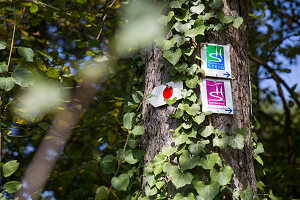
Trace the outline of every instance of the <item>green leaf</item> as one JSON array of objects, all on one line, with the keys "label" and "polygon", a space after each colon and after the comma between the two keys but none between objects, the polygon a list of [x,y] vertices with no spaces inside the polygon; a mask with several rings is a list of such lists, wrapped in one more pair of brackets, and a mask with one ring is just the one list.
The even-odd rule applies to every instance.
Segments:
[{"label": "green leaf", "polygon": [[181,22],[176,22],[174,26],[175,30],[183,34],[184,33],[190,29],[191,29],[191,24],[189,23],[182,24]]},{"label": "green leaf", "polygon": [[8,182],[3,185],[3,190],[8,193],[11,194],[17,192],[22,186],[21,182],[19,181],[10,181]]},{"label": "green leaf", "polygon": [[237,18],[233,20],[233,25],[232,26],[238,29],[239,27],[243,22],[243,18],[241,17],[237,17]]},{"label": "green leaf", "polygon": [[155,184],[156,188],[160,190],[165,184],[165,181],[160,181]]},{"label": "green leaf", "polygon": [[154,158],[152,163],[156,165],[159,165],[164,163],[167,158],[162,152],[161,152],[157,154]]},{"label": "green leaf", "polygon": [[255,154],[254,155],[254,159],[263,166],[264,164],[262,159],[259,155]]},{"label": "green leaf", "polygon": [[172,98],[174,99],[165,99],[166,103],[170,106],[171,106],[176,102],[177,98],[177,97]]},{"label": "green leaf", "polygon": [[239,196],[244,200],[252,200],[253,198],[254,193],[253,192],[249,186],[248,185],[247,189],[243,190],[238,190]]},{"label": "green leaf", "polygon": [[264,152],[263,144],[259,142],[258,144],[257,142],[257,145],[253,152],[256,154],[259,154]]},{"label": "green leaf", "polygon": [[225,15],[221,10],[219,13],[218,11],[218,17],[220,21],[221,22],[227,24],[231,23],[232,22],[234,18],[233,17],[229,15]]},{"label": "green leaf", "polygon": [[224,137],[220,139],[217,135],[216,135],[214,139],[213,140],[213,144],[214,148],[216,146],[220,148],[221,149],[225,149],[227,146],[228,141],[228,137]]},{"label": "green leaf", "polygon": [[178,34],[175,34],[174,37],[176,39],[177,45],[176,46],[178,47],[184,44],[187,40],[185,37]]},{"label": "green leaf", "polygon": [[175,1],[171,1],[170,4],[170,8],[181,8],[182,4],[186,1],[184,0],[173,0]]},{"label": "green leaf", "polygon": [[176,148],[175,147],[165,146],[162,148],[162,153],[167,156],[169,156],[176,152]]},{"label": "green leaf", "polygon": [[191,79],[189,79],[185,81],[185,83],[187,87],[192,89],[196,88],[197,84],[198,84],[199,80],[197,75],[196,75]]},{"label": "green leaf", "polygon": [[174,16],[174,18],[178,21],[187,21],[189,15],[189,11],[186,9],[180,9],[176,12],[179,13]]},{"label": "green leaf", "polygon": [[1,50],[5,49],[7,45],[5,41],[0,41],[0,50]]},{"label": "green leaf", "polygon": [[179,72],[183,72],[184,71],[188,68],[188,64],[186,63],[182,63],[184,64],[177,64],[175,65],[175,69]]},{"label": "green leaf", "polygon": [[193,143],[189,145],[188,149],[190,152],[192,154],[196,156],[203,152],[205,152],[205,149],[204,151],[206,144],[209,144],[209,140],[202,140],[200,141],[196,142],[198,143]]},{"label": "green leaf", "polygon": [[177,193],[175,197],[174,196],[173,200],[195,200],[194,194],[192,192],[190,193],[186,196],[184,196],[180,193]]},{"label": "green leaf", "polygon": [[206,127],[202,127],[200,131],[201,132],[201,136],[205,137],[205,138],[210,136],[210,135],[214,133],[214,127],[212,126],[204,126]]},{"label": "green leaf", "polygon": [[174,140],[176,145],[179,145],[187,142],[188,140],[188,135],[184,134],[186,133],[183,133],[179,134],[174,134]]},{"label": "green leaf", "polygon": [[24,68],[18,68],[13,71],[12,76],[15,80],[15,83],[21,86],[22,87],[29,87],[27,86],[33,85],[34,80],[34,76],[32,72],[31,71]]},{"label": "green leaf", "polygon": [[170,177],[172,181],[176,188],[177,189],[178,189],[188,184],[191,184],[193,177],[193,175],[192,174],[187,172],[188,173],[184,173],[182,172],[177,168],[173,168],[171,172],[170,173]]},{"label": "green leaf", "polygon": [[9,91],[14,87],[15,83],[15,79],[11,77],[3,78],[5,77],[0,77],[0,88],[6,90],[4,91]]},{"label": "green leaf", "polygon": [[34,61],[33,59],[34,53],[32,49],[31,48],[23,47],[18,47],[17,50],[18,54],[26,61],[28,62],[32,62]]},{"label": "green leaf", "polygon": [[205,200],[213,200],[215,196],[219,193],[219,184],[216,182],[211,182],[211,183],[207,185],[205,184],[201,181],[196,181],[192,183],[198,194]]},{"label": "green leaf", "polygon": [[201,114],[194,116],[196,117],[192,117],[195,122],[199,125],[205,120],[205,115],[203,113],[199,113]]},{"label": "green leaf", "polygon": [[51,78],[55,78],[55,79],[59,77],[60,73],[60,69],[53,67],[49,67],[46,72],[46,75]]},{"label": "green leaf", "polygon": [[125,153],[124,158],[125,156],[124,160],[128,163],[131,164],[135,164],[144,156],[145,152],[144,150],[140,149],[135,149],[133,150],[127,150]]},{"label": "green leaf", "polygon": [[197,104],[195,103],[191,106],[190,106],[187,104],[185,104],[183,105],[185,110],[189,115],[196,116],[200,111],[200,106]]},{"label": "green leaf", "polygon": [[205,25],[200,25],[190,30],[187,30],[184,35],[187,37],[196,37],[198,35],[204,35],[204,32],[206,28]]},{"label": "green leaf", "polygon": [[156,194],[157,194],[157,189],[158,188],[154,187],[152,189],[147,185],[145,188],[145,194],[148,196],[152,196]]},{"label": "green leaf", "polygon": [[111,183],[114,189],[118,190],[119,191],[126,191],[129,184],[129,176],[126,174],[122,174],[118,177],[113,177],[111,181]]},{"label": "green leaf", "polygon": [[161,37],[157,39],[156,38],[155,42],[158,47],[161,51],[165,51],[168,50],[173,47],[176,43],[176,38],[173,37],[172,39],[168,40],[162,37]]},{"label": "green leaf", "polygon": [[185,170],[189,169],[193,169],[196,165],[197,166],[200,160],[199,157],[193,157],[191,158],[189,153],[186,149],[181,155],[179,159],[179,164],[181,168],[181,169]]},{"label": "green leaf", "polygon": [[216,170],[217,169],[212,169],[210,172],[210,176],[212,181],[218,182],[221,186],[229,184],[232,178],[233,172],[232,168],[229,166],[225,166],[225,167],[220,169],[220,171]]},{"label": "green leaf", "polygon": [[193,54],[194,50],[193,48],[184,48],[183,50],[183,54],[187,56],[191,56]]},{"label": "green leaf", "polygon": [[229,136],[228,139],[228,145],[235,149],[239,149],[242,150],[244,146],[244,136],[240,134],[236,134],[232,136]]},{"label": "green leaf", "polygon": [[108,188],[104,186],[99,186],[101,187],[98,187],[96,191],[95,200],[105,200],[107,198],[108,192]]},{"label": "green leaf", "polygon": [[168,22],[170,22],[174,15],[174,12],[172,11],[171,10],[168,14],[168,16],[161,15],[159,18],[159,22],[163,25],[167,25]]},{"label": "green leaf", "polygon": [[210,12],[206,13],[205,14],[203,18],[204,20],[208,20],[216,15],[215,14],[215,13],[212,9]]},{"label": "green leaf", "polygon": [[36,4],[32,4],[32,6],[30,8],[30,12],[33,13],[37,12],[38,10],[38,6]]},{"label": "green leaf", "polygon": [[221,23],[218,23],[218,24],[214,26],[213,30],[215,31],[219,31],[222,30],[223,27]]},{"label": "green leaf", "polygon": [[194,13],[199,14],[203,12],[205,8],[204,4],[201,4],[197,6],[192,6],[190,9],[191,12]]},{"label": "green leaf", "polygon": [[169,62],[175,66],[178,61],[179,61],[182,54],[181,49],[179,48],[174,52],[173,52],[169,50],[163,52],[163,57],[166,58]]},{"label": "green leaf", "polygon": [[143,135],[145,131],[145,128],[143,126],[139,125],[137,126],[135,126],[131,132],[131,133],[135,136]]},{"label": "green leaf", "polygon": [[206,155],[203,157],[201,157],[199,165],[203,167],[203,168],[207,170],[209,169],[213,169],[216,163],[221,164],[221,160],[218,154],[219,153],[213,153],[211,154]]},{"label": "green leaf", "polygon": [[2,73],[8,71],[8,67],[6,63],[5,62],[1,62],[3,63],[0,63],[0,73]]},{"label": "green leaf", "polygon": [[156,165],[153,171],[154,175],[156,176],[162,172],[163,170],[163,165]]},{"label": "green leaf", "polygon": [[135,115],[135,113],[126,113],[123,118],[123,125],[127,130],[131,130],[132,126],[132,122],[133,118]]},{"label": "green leaf", "polygon": [[210,7],[215,10],[219,8],[221,6],[222,2],[222,0],[211,0],[211,2],[209,4]]},{"label": "green leaf", "polygon": [[4,177],[8,177],[14,173],[18,168],[19,166],[19,162],[17,160],[14,160],[10,161],[4,164],[3,167],[3,173]]},{"label": "green leaf", "polygon": [[100,165],[100,167],[103,173],[106,174],[112,174],[114,171],[115,165],[114,160],[115,162],[115,156],[111,155],[107,155],[101,160]]},{"label": "green leaf", "polygon": [[166,174],[167,172],[168,177],[169,175],[173,169],[178,169],[178,168],[177,164],[176,166],[171,164],[170,162],[166,162],[166,164],[165,162],[163,166],[163,170]]},{"label": "green leaf", "polygon": [[187,121],[189,122],[184,122],[182,125],[183,128],[186,129],[190,129],[192,126],[193,125],[191,121]]}]

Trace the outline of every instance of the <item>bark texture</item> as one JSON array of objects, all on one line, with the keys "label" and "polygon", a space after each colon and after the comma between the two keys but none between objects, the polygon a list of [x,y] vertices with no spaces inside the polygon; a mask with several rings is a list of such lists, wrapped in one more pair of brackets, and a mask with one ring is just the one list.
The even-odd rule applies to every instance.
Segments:
[{"label": "bark texture", "polygon": [[[238,30],[231,26],[226,27],[221,33],[206,33],[207,42],[221,44],[230,45],[231,61],[232,74],[233,78],[231,82],[232,88],[232,94],[234,106],[234,114],[230,115],[212,114],[212,125],[223,131],[227,128],[234,133],[237,128],[246,128],[248,131],[245,141],[245,145],[243,150],[236,150],[228,148],[221,153],[224,158],[233,169],[235,174],[232,187],[234,189],[244,189],[250,186],[254,192],[255,196],[257,195],[256,182],[252,154],[252,146],[250,126],[251,104],[251,96],[249,74],[247,34],[248,1],[228,0],[223,0],[224,5],[223,10],[226,15],[231,15],[235,17],[243,16],[244,22]],[[150,162],[153,158],[161,149],[163,145],[171,145],[174,140],[168,130],[176,128],[176,121],[169,119],[169,114],[175,111],[175,107],[165,106],[157,108],[152,107],[149,103],[144,103],[142,113],[142,117],[145,128],[145,133],[143,139],[143,146],[147,152],[145,156],[145,163]],[[143,58],[146,60],[145,85],[145,94],[150,94],[154,87],[168,82],[170,66],[163,58],[161,51],[155,46],[153,50],[144,52]],[[198,44],[198,57],[200,54],[200,44]]]}]

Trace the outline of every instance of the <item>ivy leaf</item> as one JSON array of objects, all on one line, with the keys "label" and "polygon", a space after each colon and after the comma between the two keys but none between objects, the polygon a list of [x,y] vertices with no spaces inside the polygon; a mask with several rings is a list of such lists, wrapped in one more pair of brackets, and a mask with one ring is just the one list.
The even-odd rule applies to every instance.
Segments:
[{"label": "ivy leaf", "polygon": [[126,174],[122,174],[118,177],[113,177],[111,181],[111,183],[114,189],[118,190],[119,191],[126,191],[129,184],[129,176]]},{"label": "ivy leaf", "polygon": [[240,197],[244,200],[252,200],[253,198],[254,193],[253,192],[249,186],[248,185],[247,189],[243,190],[238,190],[238,193]]},{"label": "ivy leaf", "polygon": [[218,24],[214,26],[213,30],[218,32],[218,31],[222,30],[222,26],[223,27],[221,23],[218,23]]},{"label": "ivy leaf", "polygon": [[5,77],[0,77],[0,88],[6,90],[4,91],[9,91],[14,87],[15,83],[15,79],[11,77],[3,78]]},{"label": "ivy leaf", "polygon": [[192,192],[190,193],[186,196],[184,196],[180,193],[177,193],[175,197],[174,196],[173,200],[195,200],[194,194]]},{"label": "ivy leaf", "polygon": [[235,149],[239,149],[242,150],[244,146],[244,136],[240,134],[236,134],[232,136],[229,136],[228,139],[228,145]]},{"label": "ivy leaf", "polygon": [[221,6],[222,2],[222,0],[211,0],[211,2],[209,4],[210,7],[215,10],[219,8]]},{"label": "ivy leaf", "polygon": [[165,184],[165,181],[160,181],[155,184],[156,188],[160,190]]},{"label": "ivy leaf", "polygon": [[237,17],[237,18],[233,20],[233,25],[232,26],[238,29],[239,27],[243,22],[243,18],[241,17]]},{"label": "ivy leaf", "polygon": [[124,159],[127,163],[131,164],[135,164],[144,156],[145,152],[144,150],[140,149],[135,149],[133,150],[128,150],[125,152]]},{"label": "ivy leaf", "polygon": [[185,170],[189,169],[193,169],[199,162],[200,161],[198,157],[195,157],[191,158],[189,153],[186,149],[181,155],[179,159],[179,164],[181,168],[181,169]]},{"label": "ivy leaf", "polygon": [[184,64],[179,64],[175,65],[175,69],[179,72],[183,72],[184,71],[188,68],[188,64],[186,63],[182,63]]},{"label": "ivy leaf", "polygon": [[172,163],[167,162],[166,163],[165,162],[163,166],[163,170],[166,174],[167,172],[168,177],[169,175],[173,169],[177,169],[178,168],[177,164],[176,166],[171,164]]},{"label": "ivy leaf", "polygon": [[157,189],[158,188],[154,187],[152,189],[147,185],[145,188],[145,194],[148,196],[152,196],[156,194],[157,194]]},{"label": "ivy leaf", "polygon": [[157,39],[156,38],[155,42],[158,47],[161,51],[165,51],[168,50],[173,47],[176,43],[176,38],[174,37],[170,40],[168,40],[162,37],[161,37]]},{"label": "ivy leaf", "polygon": [[34,53],[32,49],[31,48],[23,47],[18,47],[17,50],[18,54],[26,61],[28,62],[32,62],[34,61],[33,59]]},{"label": "ivy leaf", "polygon": [[176,1],[171,1],[170,4],[170,8],[181,8],[182,4],[186,1],[184,0],[174,0]]},{"label": "ivy leaf", "polygon": [[200,107],[199,105],[194,103],[192,106],[190,106],[187,104],[185,104],[183,105],[185,110],[189,115],[196,116],[200,111]]},{"label": "ivy leaf", "polygon": [[183,54],[187,56],[191,56],[193,54],[194,50],[193,48],[187,48],[183,49]]},{"label": "ivy leaf", "polygon": [[219,153],[214,153],[206,155],[200,159],[200,161],[199,165],[203,167],[203,168],[207,170],[209,169],[213,169],[216,163],[220,164],[221,162],[221,160],[218,154]]},{"label": "ivy leaf", "polygon": [[205,116],[202,112],[201,114],[197,115],[194,117],[192,117],[195,122],[199,125],[205,120]]},{"label": "ivy leaf", "polygon": [[212,181],[218,182],[221,186],[226,185],[230,182],[232,178],[233,172],[232,168],[229,166],[225,166],[225,167],[220,169],[220,171],[216,170],[217,169],[212,169],[210,172],[210,176]]},{"label": "ivy leaf", "polygon": [[204,138],[209,137],[213,132],[214,134],[214,127],[212,126],[204,126],[206,127],[202,127],[201,131],[200,129],[201,135],[201,136],[206,137]]},{"label": "ivy leaf", "polygon": [[254,155],[254,159],[263,166],[264,165],[263,161],[259,155],[255,154]]},{"label": "ivy leaf", "polygon": [[188,135],[184,134],[186,133],[183,133],[179,134],[174,134],[174,140],[176,145],[179,145],[187,142],[188,140]]},{"label": "ivy leaf", "polygon": [[161,15],[159,18],[159,22],[163,25],[167,25],[168,22],[171,21],[172,17],[174,16],[174,12],[172,11],[170,11],[167,16]]},{"label": "ivy leaf", "polygon": [[104,186],[99,186],[101,187],[98,187],[96,191],[95,200],[105,200],[107,198],[108,192],[108,188]]},{"label": "ivy leaf", "polygon": [[153,171],[154,175],[156,176],[162,172],[163,170],[163,165],[156,165],[156,166]]},{"label": "ivy leaf", "polygon": [[175,34],[174,37],[176,39],[177,45],[176,46],[178,47],[184,44],[187,40],[185,37],[178,34]]},{"label": "ivy leaf", "polygon": [[216,15],[214,15],[215,13],[212,9],[210,12],[206,13],[205,14],[203,18],[204,20],[208,20]]},{"label": "ivy leaf", "polygon": [[182,54],[181,49],[179,48],[174,52],[173,52],[169,50],[163,52],[163,57],[166,58],[169,62],[175,66],[178,61],[179,61]]},{"label": "ivy leaf", "polygon": [[21,86],[22,87],[27,87],[33,84],[34,80],[34,76],[32,72],[31,71],[24,68],[18,68],[13,71],[12,76],[15,80],[15,83]]},{"label": "ivy leaf", "polygon": [[263,144],[259,142],[258,144],[257,142],[257,145],[253,152],[256,154],[259,154],[264,152]]},{"label": "ivy leaf", "polygon": [[111,155],[107,155],[101,160],[100,165],[100,167],[103,173],[106,174],[112,174],[114,171],[114,164],[115,156]]},{"label": "ivy leaf", "polygon": [[174,147],[164,146],[162,149],[162,153],[167,156],[169,156],[173,154],[174,152],[175,154],[176,148]]},{"label": "ivy leaf", "polygon": [[231,23],[232,22],[234,18],[233,17],[229,15],[225,15],[221,10],[219,13],[218,11],[218,17],[220,21],[221,22],[227,24]]},{"label": "ivy leaf", "polygon": [[3,63],[0,63],[0,73],[2,73],[8,71],[8,67],[6,63],[5,62],[1,62]]},{"label": "ivy leaf", "polygon": [[145,128],[143,126],[139,125],[137,126],[135,126],[131,132],[131,133],[135,136],[143,135],[145,131]]},{"label": "ivy leaf", "polygon": [[176,22],[174,26],[175,30],[181,33],[184,33],[190,29],[191,29],[191,24],[189,23],[182,24],[181,22]]},{"label": "ivy leaf", "polygon": [[170,106],[171,106],[176,102],[177,98],[177,97],[172,98],[174,99],[165,99],[166,103]]},{"label": "ivy leaf", "polygon": [[214,140],[213,138],[213,144],[214,148],[216,146],[220,148],[221,149],[225,149],[227,146],[228,141],[228,137],[224,137],[220,139],[218,136],[215,136]]},{"label": "ivy leaf", "polygon": [[192,154],[196,156],[205,151],[204,149],[205,149],[206,144],[209,144],[209,140],[202,140],[200,141],[196,142],[198,143],[193,143],[189,145],[188,149],[190,152]]},{"label": "ivy leaf", "polygon": [[187,173],[182,172],[177,168],[173,168],[171,172],[170,171],[170,176],[172,181],[176,188],[177,189],[178,189],[188,184],[191,184],[193,177],[194,176],[190,173],[186,172]]},{"label": "ivy leaf", "polygon": [[54,78],[55,79],[59,77],[60,73],[60,69],[53,67],[49,67],[46,72],[46,75],[51,78]]},{"label": "ivy leaf", "polygon": [[182,125],[184,129],[190,129],[192,126],[193,125],[191,121],[187,121],[189,122],[184,122]]},{"label": "ivy leaf", "polygon": [[205,184],[201,181],[196,181],[192,183],[197,192],[203,199],[208,200],[213,200],[216,195],[218,194],[219,190],[219,184],[216,182],[211,182],[211,183],[207,185]]},{"label": "ivy leaf", "polygon": [[0,50],[1,50],[5,49],[7,45],[5,41],[0,41]]},{"label": "ivy leaf", "polygon": [[198,35],[204,35],[204,32],[206,28],[205,25],[200,25],[190,30],[187,30],[184,35],[187,37],[196,37]]},{"label": "ivy leaf", "polygon": [[128,130],[130,130],[132,127],[132,120],[135,115],[135,113],[126,113],[123,118],[123,126]]},{"label": "ivy leaf", "polygon": [[10,161],[4,164],[3,167],[3,173],[4,177],[8,177],[14,173],[18,168],[19,166],[19,162],[17,160],[14,160]]},{"label": "ivy leaf", "polygon": [[199,80],[197,75],[196,75],[191,79],[189,79],[185,81],[185,83],[187,87],[192,89],[196,88],[197,84],[198,84]]},{"label": "ivy leaf", "polygon": [[205,8],[204,4],[201,4],[197,6],[192,6],[190,9],[191,12],[194,13],[199,14],[203,12]]},{"label": "ivy leaf", "polygon": [[189,12],[187,9],[180,9],[178,13],[179,14],[176,14],[174,18],[178,21],[187,21]]},{"label": "ivy leaf", "polygon": [[8,182],[3,185],[3,190],[8,193],[11,194],[17,192],[22,186],[21,182],[19,181],[10,181]]}]

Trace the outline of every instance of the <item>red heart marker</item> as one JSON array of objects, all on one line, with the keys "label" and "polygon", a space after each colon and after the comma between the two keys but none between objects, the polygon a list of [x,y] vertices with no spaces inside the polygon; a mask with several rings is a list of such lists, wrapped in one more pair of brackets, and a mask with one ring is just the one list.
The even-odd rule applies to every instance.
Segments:
[{"label": "red heart marker", "polygon": [[168,98],[172,97],[173,93],[173,88],[171,86],[167,86],[164,90],[163,93],[163,97],[166,99],[170,99]]}]

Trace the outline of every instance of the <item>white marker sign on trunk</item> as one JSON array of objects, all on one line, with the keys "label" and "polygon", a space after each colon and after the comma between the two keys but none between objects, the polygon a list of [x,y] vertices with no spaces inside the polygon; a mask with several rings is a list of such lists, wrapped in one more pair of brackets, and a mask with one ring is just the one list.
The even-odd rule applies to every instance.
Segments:
[{"label": "white marker sign on trunk", "polygon": [[201,49],[201,59],[202,57],[201,68],[205,71],[205,75],[208,76],[224,78],[231,78],[231,70],[230,57],[230,53],[229,46],[227,45],[207,44],[205,44]]},{"label": "white marker sign on trunk", "polygon": [[205,79],[202,79],[200,83],[201,94],[202,106],[202,110],[203,112],[210,111],[214,113],[225,114],[233,114],[233,106],[231,89],[230,80]]},{"label": "white marker sign on trunk", "polygon": [[169,82],[164,85],[161,85],[154,88],[151,94],[153,96],[146,101],[148,102],[155,107],[158,107],[166,104],[165,98],[166,99],[174,99],[176,96],[177,100],[178,100],[182,98],[182,92],[181,92],[183,89],[183,82],[175,82],[171,81],[173,82]]}]

